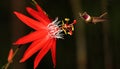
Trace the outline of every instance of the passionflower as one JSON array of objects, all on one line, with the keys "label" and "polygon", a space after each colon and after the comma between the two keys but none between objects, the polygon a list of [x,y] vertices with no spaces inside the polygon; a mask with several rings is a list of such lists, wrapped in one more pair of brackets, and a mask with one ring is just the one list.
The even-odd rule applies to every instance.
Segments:
[{"label": "passionflower", "polygon": [[35,10],[29,7],[26,8],[27,12],[34,18],[31,18],[19,12],[15,11],[14,12],[15,15],[25,24],[35,30],[29,34],[18,39],[14,44],[14,45],[18,45],[25,44],[31,42],[32,42],[30,46],[28,47],[23,56],[21,60],[20,61],[20,62],[24,62],[28,59],[34,54],[38,52],[37,56],[35,57],[34,64],[34,69],[36,69],[38,65],[42,58],[46,55],[49,50],[51,51],[52,59],[54,66],[55,68],[56,66],[56,39],[59,38],[63,38],[61,33],[62,31],[62,30],[59,26],[60,20],[59,22],[57,17],[53,22],[42,9],[37,3],[35,5],[37,9]]}]

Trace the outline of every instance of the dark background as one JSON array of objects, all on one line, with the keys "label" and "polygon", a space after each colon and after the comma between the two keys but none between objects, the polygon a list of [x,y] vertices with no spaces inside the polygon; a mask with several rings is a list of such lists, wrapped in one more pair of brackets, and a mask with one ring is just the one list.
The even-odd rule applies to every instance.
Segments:
[{"label": "dark background", "polygon": [[[118,0],[36,0],[47,13],[51,18],[59,17],[59,19],[63,19],[67,17],[68,17],[72,20],[77,18],[77,23],[75,26],[75,30],[73,35],[71,36],[65,36],[65,40],[58,39],[57,42],[57,65],[56,69],[120,69],[120,35],[120,8],[120,1]],[[13,11],[18,11],[25,14],[29,16],[25,9],[26,6],[29,6],[35,8],[32,4],[32,0],[7,0],[9,1],[4,0],[0,0],[0,69],[7,61],[7,56],[9,51],[11,47],[14,48],[14,46],[12,46],[12,43],[19,38],[29,33],[32,29],[22,23],[13,13]],[[108,22],[103,23],[91,24],[87,24],[79,18],[79,15],[74,15],[80,13],[78,12],[74,12],[79,9],[83,12],[85,11],[94,16],[98,16],[103,13],[107,11],[108,13]],[[16,57],[14,63],[8,68],[11,69],[33,69],[33,62],[36,54],[24,63],[19,64],[19,61],[23,54],[25,49],[27,48],[29,44],[26,44],[21,48]],[[53,66],[51,58],[51,53],[49,52],[43,59],[39,64],[39,65],[38,69],[53,69]],[[72,1],[79,5],[75,7]],[[83,28],[77,27],[80,25],[85,27],[81,27]],[[85,45],[81,45],[84,43],[81,41],[85,41]],[[78,29],[84,29],[79,31]],[[80,35],[84,33],[84,36]],[[76,8],[76,7],[80,7],[81,8]],[[73,9],[73,5],[75,9]],[[80,37],[76,36],[79,35]]]}]

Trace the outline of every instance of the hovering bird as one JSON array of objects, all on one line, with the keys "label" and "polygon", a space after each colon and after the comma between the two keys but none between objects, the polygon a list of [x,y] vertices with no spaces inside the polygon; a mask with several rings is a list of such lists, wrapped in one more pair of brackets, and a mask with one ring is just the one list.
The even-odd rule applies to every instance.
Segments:
[{"label": "hovering bird", "polygon": [[84,20],[85,20],[86,23],[91,23],[95,24],[101,22],[103,22],[108,21],[106,20],[108,19],[104,18],[107,14],[107,12],[104,13],[99,16],[96,17],[92,16],[91,16],[86,12],[82,13],[79,13],[80,17]]}]

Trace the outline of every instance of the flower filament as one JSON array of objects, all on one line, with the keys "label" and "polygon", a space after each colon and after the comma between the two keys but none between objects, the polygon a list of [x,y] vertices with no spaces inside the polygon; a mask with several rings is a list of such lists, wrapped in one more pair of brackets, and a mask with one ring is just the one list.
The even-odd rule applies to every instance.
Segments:
[{"label": "flower filament", "polygon": [[57,17],[52,23],[48,24],[47,29],[48,27],[48,35],[52,38],[63,38],[62,34],[61,33],[63,30],[59,27],[58,23],[59,25],[60,21],[59,22]]}]

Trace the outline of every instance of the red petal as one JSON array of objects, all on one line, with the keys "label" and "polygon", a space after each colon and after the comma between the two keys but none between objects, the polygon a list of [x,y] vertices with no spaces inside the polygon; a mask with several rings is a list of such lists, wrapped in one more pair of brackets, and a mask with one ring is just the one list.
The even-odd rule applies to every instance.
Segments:
[{"label": "red petal", "polygon": [[43,11],[41,7],[37,4],[36,5],[37,9],[40,15],[41,15],[48,19],[48,21],[50,21],[48,16],[47,15],[45,11]]},{"label": "red petal", "polygon": [[[35,53],[39,50],[45,46],[47,45],[45,44],[49,41],[47,37],[42,39],[41,39],[34,42],[30,45],[30,49],[29,47],[24,54],[23,58],[19,61],[21,62],[24,62],[25,61]],[[38,42],[39,42],[39,43],[38,44]]]},{"label": "red petal", "polygon": [[36,7],[39,12],[41,12],[42,15],[46,15],[46,14],[38,4],[36,4]]},{"label": "red petal", "polygon": [[49,23],[51,22],[47,20],[49,20],[48,17],[44,17],[47,15],[41,15],[40,13],[29,7],[25,8],[27,9],[28,13],[41,22],[45,25]]},{"label": "red petal", "polygon": [[10,49],[8,57],[8,61],[9,63],[12,59],[13,55],[13,49]]},{"label": "red petal", "polygon": [[47,34],[47,32],[42,30],[40,31],[36,31],[29,34],[17,40],[14,44],[16,45],[20,44],[24,44],[34,41],[34,40],[42,38],[46,36]]},{"label": "red petal", "polygon": [[37,4],[36,5],[37,9],[40,15],[42,15],[42,17],[46,18],[46,20],[50,22],[51,21],[45,11],[43,11],[41,7]]},{"label": "red petal", "polygon": [[52,45],[53,41],[54,40],[50,40],[49,44],[43,47],[40,51],[36,57],[34,61],[34,69],[36,69],[38,65],[41,60],[50,49]]},{"label": "red petal", "polygon": [[44,29],[45,26],[41,23],[35,20],[33,20],[33,19],[26,16],[18,12],[14,12],[15,15],[23,22],[30,27],[36,30]]},{"label": "red petal", "polygon": [[52,44],[51,48],[52,60],[53,60],[54,68],[56,67],[56,40],[54,40],[53,45]]},{"label": "red petal", "polygon": [[[37,40],[36,40],[28,47],[24,54],[24,55],[28,53],[29,51],[37,46],[38,46],[38,45],[43,39],[44,38]],[[44,46],[39,45],[39,49],[40,49]]]}]

